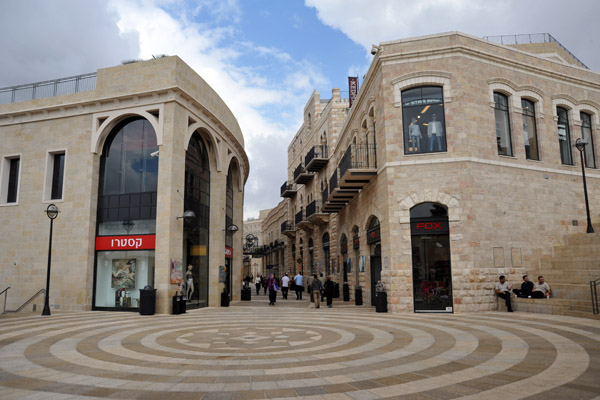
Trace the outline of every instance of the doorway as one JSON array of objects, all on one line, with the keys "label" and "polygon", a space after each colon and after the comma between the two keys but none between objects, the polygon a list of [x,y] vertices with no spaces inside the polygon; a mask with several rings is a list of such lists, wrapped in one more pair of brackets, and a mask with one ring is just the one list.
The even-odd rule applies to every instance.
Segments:
[{"label": "doorway", "polygon": [[371,246],[370,266],[371,288],[371,304],[373,307],[376,303],[376,288],[377,282],[381,281],[381,272],[382,268],[381,261],[381,243],[377,243]]}]

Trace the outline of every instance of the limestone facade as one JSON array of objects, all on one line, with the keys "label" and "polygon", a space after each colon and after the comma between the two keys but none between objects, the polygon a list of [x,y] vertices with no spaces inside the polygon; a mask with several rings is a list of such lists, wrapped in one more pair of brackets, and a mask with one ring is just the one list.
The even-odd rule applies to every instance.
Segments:
[{"label": "limestone facade", "polygon": [[[157,313],[170,313],[171,297],[179,286],[170,283],[171,260],[185,261],[184,224],[189,222],[179,218],[190,205],[183,202],[186,189],[186,153],[192,136],[199,137],[206,147],[210,180],[209,216],[206,223],[209,230],[207,246],[201,251],[208,259],[207,305],[218,305],[223,284],[219,282],[219,267],[225,263],[225,223],[230,220],[241,228],[244,184],[249,174],[248,160],[244,150],[244,138],[235,117],[214,90],[194,71],[179,58],[175,56],[97,70],[96,89],[77,93],[0,105],[0,153],[3,158],[2,185],[6,187],[7,160],[17,157],[20,161],[16,201],[7,201],[4,191],[0,204],[1,241],[0,246],[0,281],[3,287],[10,286],[6,309],[14,309],[45,286],[48,254],[49,220],[43,212],[50,203],[56,204],[60,212],[53,229],[50,299],[52,309],[71,310],[91,310],[94,306],[96,255],[97,221],[102,150],[107,140],[119,126],[132,119],[147,121],[154,132],[158,150],[152,157],[158,158],[155,209],[155,243],[153,254],[154,272],[150,279],[157,290]],[[57,152],[64,153],[64,184],[61,198],[50,199],[47,187],[52,177],[48,159]],[[241,232],[233,235],[233,276],[241,275],[242,255]],[[232,215],[226,215],[226,199],[228,192],[233,204]],[[233,294],[239,296],[240,280],[233,279]],[[32,303],[39,310],[43,304],[43,295],[35,298]]]},{"label": "limestone facade", "polygon": [[[334,90],[331,100],[323,101],[317,92],[307,101],[304,123],[290,144],[288,155],[288,180],[281,189],[289,208],[289,219],[293,226],[284,257],[291,259],[292,245],[305,270],[327,271],[342,285],[344,260],[351,260],[353,270],[345,277],[352,291],[357,283],[362,287],[365,304],[371,304],[371,261],[377,259],[381,268],[381,279],[387,292],[389,307],[392,311],[415,311],[415,300],[425,288],[415,287],[414,262],[424,263],[415,253],[415,238],[411,229],[411,211],[428,202],[444,210],[449,232],[446,237],[449,244],[437,243],[449,250],[451,288],[443,294],[450,295],[452,312],[484,311],[497,308],[493,287],[499,275],[507,275],[511,282],[518,283],[522,274],[538,270],[542,258],[550,254],[566,235],[585,232],[586,216],[580,155],[573,145],[582,135],[582,112],[590,117],[593,154],[585,170],[592,219],[600,216],[600,175],[598,171],[600,134],[600,74],[585,68],[555,43],[521,46],[504,46],[461,33],[453,32],[381,43],[352,107]],[[403,91],[422,87],[441,90],[446,147],[439,151],[414,152],[408,147],[403,118]],[[321,145],[323,133],[328,139],[327,165],[304,179],[294,172],[305,167],[305,157],[313,146]],[[539,157],[531,157],[523,121],[523,99],[533,104]],[[350,181],[341,182],[341,171],[365,174],[368,183],[358,185],[347,201],[332,204],[333,195],[354,184]],[[375,146],[375,158],[344,170],[344,154],[359,155],[358,149]],[[500,137],[499,115],[506,115],[511,154],[501,155],[506,137]],[[315,200],[327,210],[306,216],[307,206]],[[562,138],[566,124],[570,133],[570,144],[561,150]],[[508,99],[506,111],[497,113],[499,97]],[[571,162],[565,163],[560,152],[571,148]],[[328,259],[322,242],[327,233],[330,242]],[[566,110],[568,122],[559,119],[558,108]],[[356,250],[352,243],[355,237],[359,239]]]}]

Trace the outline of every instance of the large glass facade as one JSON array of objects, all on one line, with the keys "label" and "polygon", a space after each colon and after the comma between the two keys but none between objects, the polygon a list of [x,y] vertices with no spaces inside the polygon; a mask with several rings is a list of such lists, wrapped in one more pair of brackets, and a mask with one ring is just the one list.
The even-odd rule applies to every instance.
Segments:
[{"label": "large glass facade", "polygon": [[441,87],[429,86],[423,86],[406,90],[402,92],[402,105],[405,154],[414,154],[446,151],[446,132],[444,112],[443,91]]},{"label": "large glass facade", "polygon": [[184,229],[183,252],[184,256],[183,265],[187,265],[186,286],[187,299],[189,307],[208,307],[209,235],[210,198],[210,167],[206,145],[200,135],[196,132],[191,137],[186,154],[185,169],[184,211],[193,211],[196,217],[194,219],[184,220]]},{"label": "large glass facade", "polygon": [[450,244],[447,211],[444,206],[434,203],[422,203],[412,208],[410,212],[411,216],[411,237],[413,268],[413,286],[414,308],[415,312],[453,312],[452,285],[450,254]]},{"label": "large glass facade", "polygon": [[592,124],[590,115],[582,112],[580,115],[581,116],[582,128],[581,126],[582,139],[588,143],[585,147],[585,159],[586,167],[591,168],[596,168],[595,156],[594,147],[594,142],[592,132]]},{"label": "large glass facade", "polygon": [[535,107],[534,103],[525,99],[521,100],[524,142],[526,157],[529,160],[540,160],[539,155],[537,135],[535,112]]},{"label": "large glass facade", "polygon": [[494,92],[494,106],[495,114],[496,136],[498,155],[513,156],[512,148],[510,127],[508,97],[500,93]]},{"label": "large glass facade", "polygon": [[156,229],[156,198],[158,170],[158,158],[150,155],[158,150],[155,133],[150,123],[146,119],[134,118],[123,121],[110,133],[104,145],[100,163],[100,173],[97,215],[97,235],[99,239],[109,237],[110,249],[103,247],[96,254],[94,308],[129,309],[139,308],[139,290],[147,285],[154,286],[154,249],[135,250],[128,246],[114,245],[114,243],[142,243],[141,234],[145,239],[154,236]]},{"label": "large glass facade", "polygon": [[557,112],[558,120],[557,125],[558,135],[560,150],[561,160],[562,164],[571,165],[573,164],[571,149],[571,144],[569,122],[568,112],[565,108],[557,107]]}]

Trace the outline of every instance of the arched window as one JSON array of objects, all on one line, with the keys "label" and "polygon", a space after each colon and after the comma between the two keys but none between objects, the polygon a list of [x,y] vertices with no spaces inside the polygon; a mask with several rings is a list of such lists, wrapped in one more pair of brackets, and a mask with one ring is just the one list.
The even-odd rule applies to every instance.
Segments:
[{"label": "arched window", "polygon": [[503,94],[494,91],[494,106],[495,114],[496,136],[497,146],[499,155],[509,156],[513,156],[512,149],[509,113],[508,97]]},{"label": "arched window", "polygon": [[521,99],[522,112],[523,130],[526,159],[535,160],[540,160],[539,155],[537,135],[535,111],[535,106],[533,102],[526,99]]},{"label": "arched window", "polygon": [[580,115],[582,124],[581,130],[582,134],[582,139],[586,141],[587,143],[584,150],[585,154],[585,159],[586,167],[591,168],[596,168],[594,146],[593,134],[592,125],[592,120],[590,115],[586,113],[582,112]]},{"label": "arched window", "polygon": [[402,91],[402,103],[404,142],[405,154],[440,152],[446,151],[446,135],[444,111],[443,90],[441,87],[431,86],[423,86],[409,89]]},{"label": "arched window", "polygon": [[557,107],[557,115],[558,119],[557,124],[558,135],[560,150],[561,160],[562,164],[569,165],[573,165],[572,155],[571,150],[571,143],[568,111],[561,107]]}]

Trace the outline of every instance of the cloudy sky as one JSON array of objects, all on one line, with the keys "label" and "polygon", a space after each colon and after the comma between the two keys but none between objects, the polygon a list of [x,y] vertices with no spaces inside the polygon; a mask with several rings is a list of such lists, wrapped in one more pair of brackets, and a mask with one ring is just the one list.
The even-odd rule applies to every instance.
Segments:
[{"label": "cloudy sky", "polygon": [[0,87],[58,78],[90,72],[135,58],[147,59],[156,54],[178,55],[204,78],[221,96],[236,116],[244,134],[251,168],[245,194],[245,218],[258,216],[258,210],[273,207],[280,201],[279,188],[286,179],[287,146],[301,124],[303,106],[314,89],[319,91],[322,98],[328,98],[333,87],[342,88],[342,95],[347,96],[347,75],[363,77],[371,60],[371,43],[450,31],[459,31],[478,36],[549,32],[591,69],[600,72],[600,1],[596,0],[346,0],[31,0],[0,0]]}]

